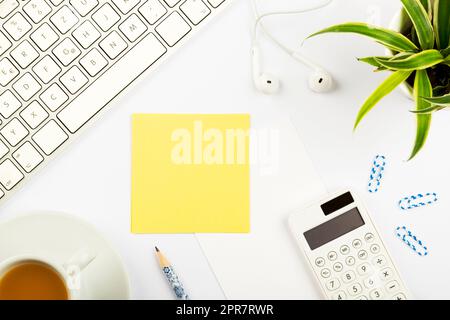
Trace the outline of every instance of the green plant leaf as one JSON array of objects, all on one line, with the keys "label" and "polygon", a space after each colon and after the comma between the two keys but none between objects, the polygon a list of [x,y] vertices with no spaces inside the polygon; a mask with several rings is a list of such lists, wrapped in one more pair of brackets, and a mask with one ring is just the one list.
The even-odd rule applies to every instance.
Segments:
[{"label": "green plant leaf", "polygon": [[450,44],[450,0],[435,0],[434,7],[434,20],[433,20],[436,37],[437,44],[439,49],[447,48]]},{"label": "green plant leaf", "polygon": [[428,50],[402,58],[387,61],[384,59],[373,58],[382,66],[391,70],[413,71],[416,70],[423,70],[438,64],[444,61],[444,58],[438,50],[432,49],[433,50]]},{"label": "green plant leaf", "polygon": [[[433,91],[431,83],[426,70],[421,70],[416,72],[414,87],[414,94],[416,102],[416,111],[424,110],[430,107],[431,104],[422,98],[427,98],[432,97]],[[411,154],[408,160],[412,160],[423,147],[427,139],[431,123],[432,114],[417,114],[417,126],[416,137],[413,149]]]},{"label": "green plant leaf", "polygon": [[401,0],[405,9],[409,16],[416,30],[419,41],[422,49],[426,50],[434,47],[435,42],[435,38],[434,31],[431,21],[427,12],[422,4],[419,0]]},{"label": "green plant leaf", "polygon": [[450,46],[445,49],[441,50],[441,54],[445,57],[449,56],[450,54]]},{"label": "green plant leaf", "polygon": [[435,97],[429,98],[423,97],[422,99],[426,101],[434,106],[449,107],[450,107],[450,94],[445,95],[440,97]]},{"label": "green plant leaf", "polygon": [[420,0],[421,3],[427,12],[428,12],[430,19],[432,18],[432,6],[430,0]]},{"label": "green plant leaf", "polygon": [[442,63],[447,65],[450,66],[450,56],[447,56]]},{"label": "green plant leaf", "polygon": [[409,111],[412,113],[419,114],[430,114],[436,111],[438,111],[444,108],[445,107],[439,106],[433,106],[420,110],[413,110]]},{"label": "green plant leaf", "polygon": [[364,62],[370,65],[378,68],[382,68],[383,66],[376,60],[385,57],[365,57],[363,58],[357,58],[358,61],[363,62]]},{"label": "green plant leaf", "polygon": [[403,35],[397,32],[382,28],[380,28],[363,23],[346,23],[329,27],[313,34],[308,37],[308,39],[315,36],[322,34],[329,33],[353,33],[363,35],[371,38],[384,45],[390,49],[401,52],[406,51],[417,51],[418,49],[416,45],[413,42]]},{"label": "green plant leaf", "polygon": [[365,102],[358,113],[357,118],[355,122],[354,128],[355,130],[360,122],[365,116],[379,101],[390,93],[399,85],[403,82],[407,80],[407,78],[413,73],[410,71],[397,71],[391,75],[373,92]]}]

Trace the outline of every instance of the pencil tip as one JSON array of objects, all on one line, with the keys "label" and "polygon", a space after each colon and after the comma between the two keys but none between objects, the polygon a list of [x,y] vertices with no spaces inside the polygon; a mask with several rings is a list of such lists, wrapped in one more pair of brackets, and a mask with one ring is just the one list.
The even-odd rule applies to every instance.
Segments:
[{"label": "pencil tip", "polygon": [[160,251],[158,247],[156,245],[155,248],[156,252],[159,252]]}]

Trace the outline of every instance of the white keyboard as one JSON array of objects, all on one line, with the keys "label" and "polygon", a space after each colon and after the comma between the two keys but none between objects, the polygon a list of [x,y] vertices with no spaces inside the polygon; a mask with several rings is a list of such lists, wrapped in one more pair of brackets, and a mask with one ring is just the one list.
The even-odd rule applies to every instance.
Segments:
[{"label": "white keyboard", "polygon": [[109,106],[134,80],[151,71],[187,40],[197,30],[220,11],[230,0],[115,0],[108,1],[87,0],[0,0],[0,201],[3,201],[67,144],[90,122]]}]

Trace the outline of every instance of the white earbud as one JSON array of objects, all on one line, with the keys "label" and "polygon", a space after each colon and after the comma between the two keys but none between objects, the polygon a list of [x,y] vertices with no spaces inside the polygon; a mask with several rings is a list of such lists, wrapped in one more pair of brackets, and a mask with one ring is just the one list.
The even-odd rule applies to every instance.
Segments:
[{"label": "white earbud", "polygon": [[[269,39],[294,59],[299,62],[311,68],[313,72],[309,77],[308,81],[310,90],[319,93],[323,93],[331,91],[334,87],[334,81],[332,75],[310,60],[298,52],[292,50],[283,44],[271,33],[266,29],[262,23],[262,19],[272,16],[278,16],[295,14],[299,14],[316,10],[323,8],[331,4],[334,0],[327,0],[315,6],[300,10],[290,11],[268,12],[260,15],[256,4],[256,0],[251,0],[255,15],[255,20],[253,32],[253,42],[256,43],[258,25]],[[260,56],[259,47],[255,44],[252,48],[253,70],[253,77],[255,85],[258,90],[267,94],[273,94],[279,92],[280,81],[269,74],[261,73],[260,68]]]},{"label": "white earbud", "polygon": [[328,92],[332,90],[334,86],[334,82],[333,78],[330,73],[329,73],[319,66],[304,56],[297,52],[293,52],[291,55],[294,59],[304,64],[312,69],[313,73],[309,77],[308,81],[310,89],[314,92],[319,93],[323,93]]},{"label": "white earbud", "polygon": [[332,90],[334,86],[334,82],[332,77],[329,73],[322,69],[316,69],[311,75],[309,79],[309,86],[311,90],[317,93],[323,93],[328,92]]},{"label": "white earbud", "polygon": [[255,87],[259,91],[265,94],[270,95],[278,93],[280,88],[280,81],[274,76],[270,74],[261,71],[260,50],[257,44],[254,44],[252,48],[252,65],[253,79]]}]

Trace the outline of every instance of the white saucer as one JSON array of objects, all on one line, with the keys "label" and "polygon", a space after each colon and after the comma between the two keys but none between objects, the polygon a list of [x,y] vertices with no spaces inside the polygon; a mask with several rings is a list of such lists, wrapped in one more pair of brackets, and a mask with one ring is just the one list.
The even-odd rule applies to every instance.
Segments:
[{"label": "white saucer", "polygon": [[18,255],[30,255],[44,256],[61,263],[68,261],[72,255],[81,249],[86,248],[93,251],[97,255],[94,261],[83,271],[81,279],[81,296],[85,299],[130,299],[130,288],[128,276],[120,257],[104,238],[89,224],[73,216],[60,213],[36,213],[20,216],[0,223],[0,261]]}]

